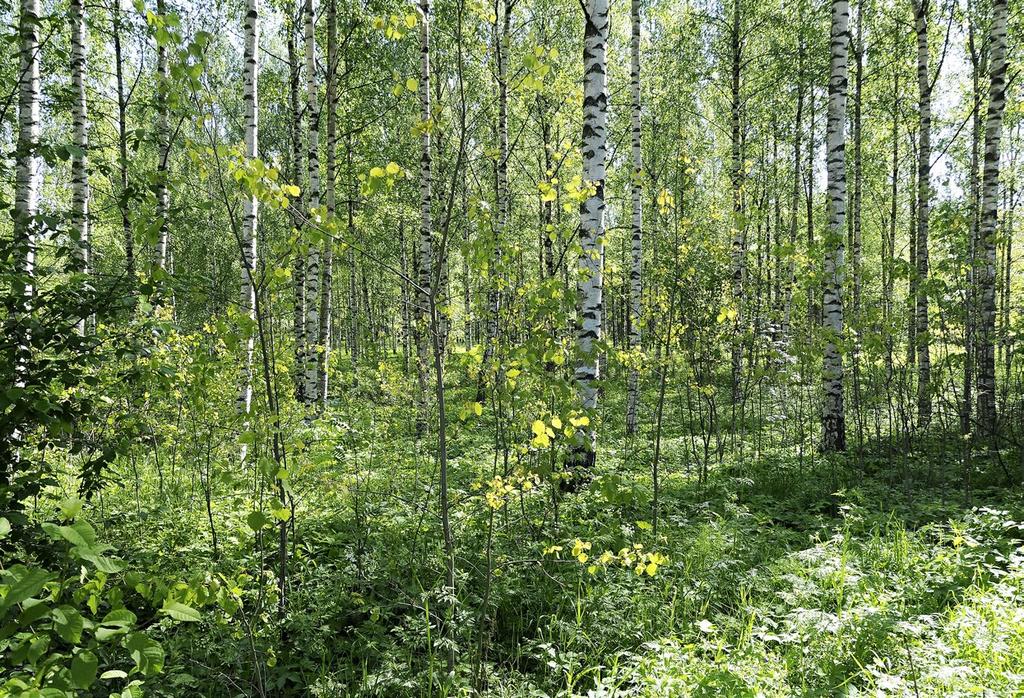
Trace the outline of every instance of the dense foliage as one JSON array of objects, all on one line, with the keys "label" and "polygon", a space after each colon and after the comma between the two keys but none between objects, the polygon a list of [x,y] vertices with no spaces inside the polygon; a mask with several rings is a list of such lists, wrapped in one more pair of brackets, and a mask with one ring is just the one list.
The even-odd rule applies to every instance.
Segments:
[{"label": "dense foliage", "polygon": [[230,0],[205,5],[174,0],[20,0],[0,16],[0,295],[0,698],[7,696],[888,696],[1019,695],[1024,689],[1024,363],[1015,355],[1022,321],[1017,206],[1022,153],[1018,0],[844,0],[753,3],[710,0]]}]

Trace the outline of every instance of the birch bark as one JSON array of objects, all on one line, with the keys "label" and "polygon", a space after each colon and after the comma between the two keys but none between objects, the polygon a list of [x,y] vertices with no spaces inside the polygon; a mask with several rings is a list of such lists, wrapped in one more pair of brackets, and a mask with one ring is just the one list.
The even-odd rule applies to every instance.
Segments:
[{"label": "birch bark", "polygon": [[[246,158],[252,160],[259,156],[258,135],[259,14],[259,0],[248,0],[244,26],[245,36],[243,63],[244,148]],[[255,326],[256,289],[255,276],[257,256],[258,199],[254,194],[247,192],[243,205],[242,234],[242,255],[240,309],[250,319],[251,328]],[[251,330],[246,340],[243,383],[238,400],[239,412],[248,414],[251,408],[253,385],[254,330]]]},{"label": "birch bark", "polygon": [[844,320],[843,295],[845,256],[844,233],[847,197],[845,167],[845,134],[849,32],[849,0],[832,0],[831,67],[826,139],[827,153],[828,212],[829,226],[824,248],[823,319],[827,335],[823,364],[823,375],[825,396],[822,419],[823,429],[823,451],[828,452],[842,451],[846,449],[843,357],[841,347]]},{"label": "birch bark", "polygon": [[[319,152],[320,130],[320,111],[318,95],[317,62],[315,35],[315,18],[313,0],[304,0],[304,28],[308,138],[307,159],[309,185],[307,203],[307,215],[310,223],[316,223],[319,219],[321,189]],[[322,350],[317,341],[319,330],[319,308],[321,261],[319,244],[307,241],[306,248],[305,287],[305,328],[306,346],[303,363],[304,386],[303,393],[304,401],[310,405],[318,403],[318,388],[317,371],[319,355]]]},{"label": "birch bark", "polygon": [[977,420],[982,430],[994,431],[996,418],[995,389],[996,247],[995,240],[998,222],[1000,145],[1007,87],[1007,0],[993,0],[993,11],[989,42],[990,48],[990,80],[985,132],[981,211],[978,240],[977,291],[980,314],[977,330],[976,360],[977,366]]},{"label": "birch bark", "polygon": [[[86,30],[84,0],[70,0],[71,37],[71,71],[72,75],[74,144],[76,149],[71,158],[72,196],[71,226],[75,240],[75,257],[79,272],[90,274],[91,252],[89,208],[90,194],[88,182],[88,109],[85,85],[86,63]],[[78,324],[79,334],[86,334],[87,322],[84,316]]]},{"label": "birch bark", "polygon": [[[584,7],[585,27],[583,59],[584,73],[582,147],[583,181],[593,188],[580,207],[580,245],[578,294],[579,298],[579,313],[577,335],[579,362],[575,370],[575,379],[578,385],[582,409],[589,412],[597,408],[599,368],[597,344],[602,340],[603,304],[603,282],[602,267],[605,227],[605,179],[606,175],[608,106],[606,53],[609,29],[609,0],[587,0]],[[586,467],[594,464],[597,432],[591,427],[585,444],[574,454],[577,463]]]},{"label": "birch bark", "polygon": [[[640,0],[631,0],[631,140],[633,175],[631,186],[632,208],[631,237],[631,264],[629,276],[629,335],[628,340],[631,351],[637,352],[641,346],[642,304],[643,209],[642,204],[643,188],[642,184],[643,172],[640,71],[641,23]],[[639,379],[638,370],[634,364],[628,376],[626,430],[628,434],[635,434],[637,427],[637,411],[639,399]]]}]

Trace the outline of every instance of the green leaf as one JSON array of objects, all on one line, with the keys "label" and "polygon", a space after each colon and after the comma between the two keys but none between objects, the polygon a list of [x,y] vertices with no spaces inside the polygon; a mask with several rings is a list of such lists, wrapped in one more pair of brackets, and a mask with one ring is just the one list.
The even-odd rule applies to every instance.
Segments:
[{"label": "green leaf", "polygon": [[125,648],[128,649],[136,665],[136,669],[145,676],[152,676],[158,674],[162,670],[164,661],[164,652],[161,645],[144,634],[140,633],[134,633],[127,636],[124,643]]},{"label": "green leaf", "polygon": [[10,568],[4,576],[8,581],[4,582],[10,587],[7,594],[0,602],[0,612],[12,606],[23,602],[37,593],[42,589],[46,582],[50,580],[51,574],[39,568],[29,568],[19,564]]},{"label": "green leaf", "polygon": [[86,522],[80,521],[68,526],[60,526],[50,523],[46,523],[42,524],[42,528],[49,536],[55,540],[64,540],[75,546],[90,548],[96,544],[96,537],[95,530]]},{"label": "green leaf", "polygon": [[50,614],[51,608],[45,603],[38,599],[30,598],[25,601],[24,605],[24,609],[18,618],[18,625],[21,627],[26,627],[34,623],[40,619]]},{"label": "green leaf", "polygon": [[95,682],[97,676],[98,660],[95,654],[88,650],[83,650],[76,655],[72,661],[70,671],[73,683],[78,688],[85,689]]},{"label": "green leaf", "polygon": [[73,550],[82,559],[92,563],[97,570],[109,574],[117,573],[124,568],[124,563],[117,559],[104,556],[93,549],[76,546]]},{"label": "green leaf", "polygon": [[39,694],[42,698],[68,698],[71,694],[63,690],[51,687],[44,687]]},{"label": "green leaf", "polygon": [[74,645],[79,643],[81,638],[84,626],[84,620],[81,614],[75,608],[68,606],[62,606],[53,610],[52,614],[54,618],[54,628],[59,637],[69,644]]},{"label": "green leaf", "polygon": [[0,540],[1,540],[7,537],[11,530],[11,525],[7,518],[4,517],[0,517]]},{"label": "green leaf", "polygon": [[160,611],[176,620],[184,622],[197,622],[201,619],[201,615],[196,609],[176,601],[167,600]]},{"label": "green leaf", "polygon": [[137,620],[135,614],[126,609],[119,609],[110,612],[104,618],[95,632],[96,639],[102,642],[127,633],[130,628],[133,627]]},{"label": "green leaf", "polygon": [[272,520],[260,511],[253,511],[246,518],[247,523],[253,531],[258,531],[270,523]]},{"label": "green leaf", "polygon": [[60,507],[62,515],[65,520],[71,520],[78,516],[82,509],[84,501],[77,497],[70,497],[61,502]]}]

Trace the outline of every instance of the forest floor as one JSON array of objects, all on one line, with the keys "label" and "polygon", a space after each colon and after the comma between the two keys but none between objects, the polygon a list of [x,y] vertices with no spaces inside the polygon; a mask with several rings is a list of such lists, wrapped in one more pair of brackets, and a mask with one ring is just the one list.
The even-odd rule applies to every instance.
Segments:
[{"label": "forest floor", "polygon": [[[661,445],[657,532],[653,531],[650,430],[628,440],[611,415],[621,414],[622,394],[610,385],[598,464],[588,485],[571,494],[522,473],[544,472],[544,454],[501,456],[502,433],[489,418],[452,419],[451,514],[457,569],[455,599],[443,592],[445,558],[437,512],[437,475],[431,441],[413,438],[409,402],[382,380],[367,380],[311,427],[292,415],[296,451],[290,479],[295,505],[289,524],[289,588],[286,630],[282,637],[273,596],[277,532],[266,526],[253,544],[251,512],[267,499],[252,473],[216,461],[187,476],[163,469],[163,487],[151,476],[107,492],[96,505],[107,538],[133,567],[237,590],[241,609],[205,608],[203,622],[167,629],[168,656],[159,695],[435,696],[468,695],[473,686],[492,696],[893,696],[1022,695],[1024,685],[1024,503],[1018,486],[1006,486],[998,468],[978,468],[970,507],[960,487],[960,462],[925,442],[910,452],[867,443],[862,453],[827,461],[812,450],[736,440],[702,469],[683,421],[668,415]],[[509,412],[508,423],[530,425],[529,418]],[[445,676],[449,651],[455,650],[455,673]]]}]

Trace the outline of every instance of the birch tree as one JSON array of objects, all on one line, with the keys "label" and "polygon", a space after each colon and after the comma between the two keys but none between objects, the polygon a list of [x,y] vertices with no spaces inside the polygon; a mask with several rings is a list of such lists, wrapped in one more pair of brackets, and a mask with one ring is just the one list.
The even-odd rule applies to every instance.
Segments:
[{"label": "birch tree", "polygon": [[918,417],[920,425],[927,425],[931,417],[930,378],[931,374],[930,347],[928,332],[928,304],[927,281],[929,273],[929,232],[931,191],[930,180],[932,83],[929,68],[928,12],[930,0],[915,0],[914,5],[917,51],[918,107],[919,115],[917,179],[916,271],[917,277],[915,307],[915,334],[918,382]]},{"label": "birch tree", "polygon": [[825,396],[822,419],[823,429],[823,451],[828,452],[842,451],[846,449],[843,358],[840,344],[842,340],[844,319],[843,313],[844,247],[846,205],[845,152],[845,133],[849,31],[849,0],[833,0],[831,28],[831,65],[826,139],[827,155],[828,217],[829,223],[824,255],[823,304],[824,325],[827,335],[823,365],[823,375]]},{"label": "birch tree", "polygon": [[791,341],[791,326],[794,289],[797,282],[796,276],[795,256],[799,219],[802,182],[802,158],[801,154],[804,100],[805,93],[804,56],[805,47],[803,37],[798,35],[797,45],[796,92],[796,108],[793,125],[793,178],[790,209],[789,252],[787,256],[784,305],[782,319],[782,338],[787,343]]},{"label": "birch tree", "polygon": [[126,91],[122,45],[122,34],[123,24],[121,0],[113,0],[111,7],[111,24],[114,53],[117,111],[118,173],[118,185],[119,189],[118,206],[121,222],[121,229],[125,258],[125,274],[129,288],[129,293],[134,296],[136,279],[136,271],[134,247],[134,237],[128,210],[129,185],[128,170],[128,131],[127,118],[128,96]]},{"label": "birch tree", "polygon": [[[328,0],[327,17],[327,37],[328,65],[326,79],[327,138],[326,167],[326,201],[327,219],[334,225],[336,206],[336,187],[337,169],[336,164],[337,134],[337,81],[338,67],[337,26],[337,0]],[[326,408],[328,391],[333,306],[333,263],[334,249],[332,235],[327,235],[324,240],[323,273],[320,301],[317,368],[318,380],[317,392],[319,397],[321,410]]]},{"label": "birch tree", "polygon": [[[856,36],[851,44],[854,55],[854,80],[853,115],[851,127],[851,135],[853,139],[853,183],[851,195],[850,236],[849,244],[850,248],[852,273],[852,316],[856,322],[860,315],[863,281],[862,275],[863,237],[862,210],[863,188],[863,169],[862,158],[864,129],[862,115],[864,84],[864,73],[866,4],[865,0],[859,0],[857,7]],[[855,363],[854,370],[858,370]]]},{"label": "birch tree", "polygon": [[[882,226],[882,317],[884,326],[891,327],[891,317],[894,304],[893,297],[895,270],[895,243],[897,226],[899,193],[898,189],[900,168],[900,107],[899,103],[900,87],[900,74],[897,65],[892,68],[893,86],[891,103],[892,113],[890,138],[892,150],[889,184],[889,198],[888,227]],[[885,340],[886,377],[890,379],[894,371],[893,355],[895,342],[892,332],[887,332]]]},{"label": "birch tree", "polygon": [[[306,212],[310,229],[319,219],[320,198],[319,123],[320,115],[318,93],[315,33],[315,20],[313,0],[304,0],[304,29],[307,105],[308,141],[307,160],[309,181]],[[308,405],[317,403],[319,386],[317,378],[318,358],[321,348],[317,343],[320,325],[318,302],[320,294],[320,247],[307,239],[304,245],[306,255],[305,280],[305,329],[306,345],[302,363],[304,379],[303,398]]]},{"label": "birch tree", "polygon": [[[301,6],[287,9],[289,19],[286,23],[289,72],[289,173],[293,182],[299,183],[303,178],[300,97],[300,66],[297,43],[298,21],[304,10]],[[296,399],[303,403],[305,390],[304,362],[306,351],[306,293],[305,274],[306,262],[302,253],[301,232],[304,225],[301,218],[295,222],[295,231],[297,238],[292,270],[293,304],[292,330],[295,344],[295,365],[293,371]],[[303,200],[307,199],[307,191],[302,191]]]},{"label": "birch tree", "polygon": [[[497,67],[498,111],[497,133],[498,139],[498,155],[495,167],[495,182],[497,215],[493,229],[494,233],[493,250],[489,270],[487,330],[484,358],[484,366],[490,365],[499,340],[502,291],[501,267],[502,263],[502,241],[509,221],[509,192],[508,171],[509,149],[508,120],[508,92],[509,32],[513,3],[509,0],[495,0],[494,46]],[[477,395],[481,401],[483,395]]]},{"label": "birch tree", "polygon": [[[582,180],[590,189],[580,208],[580,245],[578,294],[579,298],[577,340],[579,360],[574,372],[583,410],[591,411],[597,408],[599,371],[597,344],[602,339],[603,297],[602,253],[605,230],[605,179],[606,175],[608,107],[606,50],[609,31],[609,0],[586,0],[584,7],[585,30],[583,56],[584,81],[583,90],[582,162],[583,166]],[[577,463],[586,467],[592,466],[596,456],[596,431],[591,427],[586,443],[577,449],[574,456]]]},{"label": "birch tree", "polygon": [[416,308],[416,318],[418,369],[418,383],[421,405],[417,420],[417,430],[421,432],[425,425],[425,403],[429,370],[428,321],[428,311],[431,301],[433,270],[432,175],[431,135],[432,125],[430,83],[430,34],[431,12],[430,0],[419,0],[420,20],[420,77],[418,88],[420,111],[417,127],[420,137],[419,206],[420,210],[420,226],[416,257],[418,290]]},{"label": "birch tree", "polygon": [[1007,0],[993,0],[990,36],[990,80],[985,132],[981,211],[978,245],[977,292],[980,314],[977,330],[976,362],[977,366],[977,420],[982,429],[994,433],[996,420],[995,390],[996,246],[995,239],[998,223],[1000,156],[1000,145],[1007,90]]},{"label": "birch tree", "polygon": [[[168,268],[170,228],[167,221],[170,201],[167,183],[170,133],[169,134],[167,87],[169,80],[168,63],[166,42],[157,34],[157,59],[156,74],[157,88],[156,92],[158,156],[156,185],[156,214],[159,226],[156,255],[156,265],[165,272]],[[157,0],[157,15],[162,27],[166,22],[166,0]]]},{"label": "birch tree", "polygon": [[[15,387],[24,387],[28,378],[30,354],[30,338],[27,326],[28,315],[31,311],[34,289],[38,207],[42,177],[42,162],[38,152],[40,145],[40,0],[20,0],[18,32],[19,40],[18,107],[14,215],[14,235],[19,247],[18,288],[14,289],[16,313],[14,317],[15,365]],[[21,434],[15,434],[16,442]]]},{"label": "birch tree", "polygon": [[738,401],[740,396],[742,367],[742,337],[744,322],[744,288],[746,273],[746,257],[745,224],[743,204],[744,168],[741,138],[742,120],[741,115],[742,105],[741,86],[743,51],[741,32],[741,0],[733,0],[733,8],[730,35],[731,74],[730,89],[730,136],[731,154],[730,173],[732,198],[731,237],[731,289],[732,301],[735,305],[734,335],[731,350],[732,375],[731,380],[733,401]]},{"label": "birch tree", "polygon": [[[642,198],[643,194],[642,180],[643,176],[640,69],[641,27],[640,0],[631,0],[631,148],[633,175],[631,184],[632,210],[631,233],[631,266],[629,276],[629,346],[632,351],[637,352],[641,345],[642,302],[643,220]],[[627,391],[626,430],[629,435],[635,433],[637,428],[637,407],[639,399],[639,381],[638,370],[634,365],[629,372]]]},{"label": "birch tree", "polygon": [[[89,211],[90,195],[88,180],[88,105],[85,85],[86,65],[86,14],[83,0],[70,0],[71,39],[71,71],[73,98],[73,142],[75,147],[71,160],[72,198],[71,225],[75,243],[75,256],[79,272],[90,274],[91,252]],[[84,316],[78,325],[79,332],[84,334],[88,327]]]},{"label": "birch tree", "polygon": [[[244,28],[243,81],[244,131],[244,153],[246,158],[252,160],[259,156],[258,133],[259,120],[258,109],[259,43],[259,0],[248,0]],[[251,327],[255,325],[256,290],[255,275],[257,255],[258,200],[254,193],[247,191],[243,206],[241,253],[241,283],[240,310],[249,318]],[[254,331],[250,331],[246,337],[243,384],[238,399],[240,413],[249,414],[251,408],[253,377]]]}]

